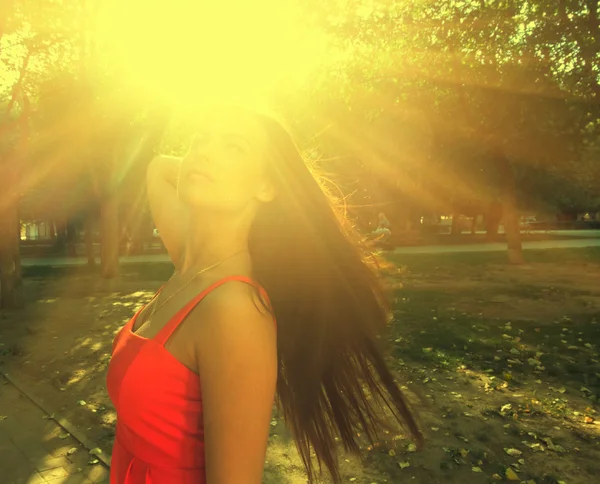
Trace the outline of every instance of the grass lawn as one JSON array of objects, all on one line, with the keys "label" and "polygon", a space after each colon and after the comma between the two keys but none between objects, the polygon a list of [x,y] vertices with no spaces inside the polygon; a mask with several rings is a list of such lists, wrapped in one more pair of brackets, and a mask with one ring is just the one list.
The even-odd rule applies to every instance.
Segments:
[{"label": "grass lawn", "polygon": [[[393,262],[405,268],[389,278],[394,288],[394,319],[389,332],[390,362],[419,416],[428,443],[418,452],[399,434],[390,433],[386,442],[371,448],[366,442],[363,459],[342,457],[344,480],[361,484],[415,482],[424,484],[509,482],[587,484],[595,482],[600,471],[600,407],[600,248],[590,249],[527,251],[528,266],[507,267],[503,253],[472,253],[393,256]],[[109,450],[113,434],[115,415],[104,388],[105,371],[110,355],[110,345],[114,334],[172,273],[168,264],[127,265],[120,280],[107,285],[84,268],[61,269],[29,268],[25,282],[28,300],[26,310],[0,315],[0,365],[15,375]],[[264,483],[306,483],[300,463],[283,423],[274,413]]]}]

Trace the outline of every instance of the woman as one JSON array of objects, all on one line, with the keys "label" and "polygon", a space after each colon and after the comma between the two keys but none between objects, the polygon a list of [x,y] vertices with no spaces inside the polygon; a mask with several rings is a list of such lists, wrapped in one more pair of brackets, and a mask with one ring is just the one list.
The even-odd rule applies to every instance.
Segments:
[{"label": "woman", "polygon": [[153,161],[148,172],[148,193],[154,220],[177,271],[156,296],[116,335],[107,384],[118,415],[110,483],[260,484],[275,394],[311,479],[315,474],[310,449],[338,482],[337,439],[350,451],[359,451],[357,431],[376,439],[381,402],[385,402],[418,442],[421,435],[385,363],[377,339],[389,316],[377,277],[365,263],[336,216],[327,197],[303,161],[288,133],[275,120],[259,114],[231,109],[208,118],[183,159],[160,157]]}]

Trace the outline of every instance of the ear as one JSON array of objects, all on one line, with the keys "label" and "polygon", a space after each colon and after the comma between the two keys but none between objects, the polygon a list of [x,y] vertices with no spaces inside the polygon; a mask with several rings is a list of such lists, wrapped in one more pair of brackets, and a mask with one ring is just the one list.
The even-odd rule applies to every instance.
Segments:
[{"label": "ear", "polygon": [[272,183],[268,181],[265,181],[260,188],[256,198],[261,202],[266,203],[270,202],[274,199],[276,194],[275,189]]}]

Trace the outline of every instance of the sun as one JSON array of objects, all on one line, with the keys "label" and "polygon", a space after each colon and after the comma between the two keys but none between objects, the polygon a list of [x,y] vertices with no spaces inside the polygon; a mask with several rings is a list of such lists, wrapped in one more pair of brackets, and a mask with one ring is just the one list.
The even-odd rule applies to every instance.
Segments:
[{"label": "sun", "polygon": [[139,95],[165,103],[177,109],[190,110],[210,102],[231,101],[252,101],[267,96],[275,89],[293,89],[305,83],[308,78],[325,60],[327,49],[327,38],[323,33],[309,27],[296,0],[223,0],[208,2],[174,0],[167,2],[150,2],[146,0],[114,1],[102,4],[95,18],[95,36],[98,40],[98,51],[117,74],[118,82],[131,88]]}]

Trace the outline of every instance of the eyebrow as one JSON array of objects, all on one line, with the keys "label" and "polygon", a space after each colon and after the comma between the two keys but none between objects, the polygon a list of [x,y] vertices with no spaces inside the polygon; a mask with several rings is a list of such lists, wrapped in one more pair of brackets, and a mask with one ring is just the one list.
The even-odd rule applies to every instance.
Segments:
[{"label": "eyebrow", "polygon": [[228,138],[232,138],[243,141],[245,143],[249,146],[251,146],[251,144],[249,140],[242,135],[241,134],[233,133],[225,133],[223,136],[223,137]]}]

